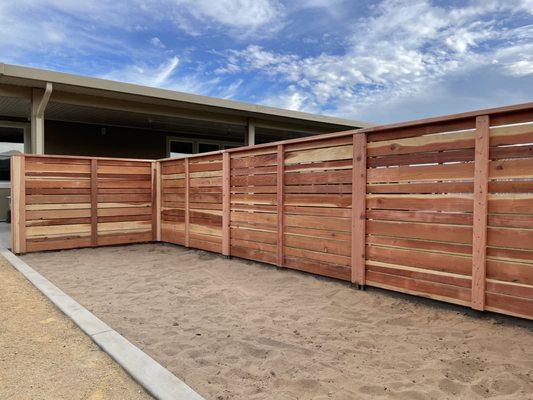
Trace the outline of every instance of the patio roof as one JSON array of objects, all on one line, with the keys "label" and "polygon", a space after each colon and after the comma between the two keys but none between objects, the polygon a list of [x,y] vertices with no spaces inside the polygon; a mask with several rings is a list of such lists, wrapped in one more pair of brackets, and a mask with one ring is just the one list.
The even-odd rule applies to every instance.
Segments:
[{"label": "patio roof", "polygon": [[208,124],[210,128],[217,129],[241,131],[253,121],[254,126],[261,129],[291,132],[298,132],[304,135],[373,126],[366,122],[313,114],[186,93],[163,89],[39,69],[0,63],[0,116],[29,118],[31,111],[32,92],[35,88],[43,89],[51,82],[53,89],[44,118],[69,121],[99,123],[104,122],[117,125],[143,127],[169,129],[175,126],[183,126],[200,130]]}]

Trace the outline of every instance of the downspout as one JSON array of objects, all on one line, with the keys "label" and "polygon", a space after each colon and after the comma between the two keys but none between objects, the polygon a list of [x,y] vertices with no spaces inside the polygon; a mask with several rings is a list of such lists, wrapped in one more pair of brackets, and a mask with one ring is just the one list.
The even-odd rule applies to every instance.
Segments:
[{"label": "downspout", "polygon": [[53,90],[53,84],[47,81],[44,93],[39,89],[33,89],[31,124],[31,129],[32,153],[37,154],[44,154],[44,112],[47,106]]},{"label": "downspout", "polygon": [[52,83],[48,82],[47,81],[44,93],[38,105],[36,115],[39,118],[44,118],[44,112],[49,101],[53,88],[53,87]]}]

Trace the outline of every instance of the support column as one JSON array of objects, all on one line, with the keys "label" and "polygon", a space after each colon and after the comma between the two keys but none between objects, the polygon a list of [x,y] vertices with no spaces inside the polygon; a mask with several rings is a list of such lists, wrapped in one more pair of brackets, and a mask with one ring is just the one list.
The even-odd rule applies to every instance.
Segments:
[{"label": "support column", "polygon": [[486,273],[486,255],[487,233],[487,215],[488,207],[487,203],[488,195],[489,161],[489,144],[490,124],[489,115],[476,117],[474,181],[473,228],[472,263],[472,302],[471,306],[473,309],[483,311],[485,307]]},{"label": "support column", "polygon": [[250,117],[248,120],[246,136],[245,137],[245,144],[246,146],[250,146],[255,145],[255,122]]}]

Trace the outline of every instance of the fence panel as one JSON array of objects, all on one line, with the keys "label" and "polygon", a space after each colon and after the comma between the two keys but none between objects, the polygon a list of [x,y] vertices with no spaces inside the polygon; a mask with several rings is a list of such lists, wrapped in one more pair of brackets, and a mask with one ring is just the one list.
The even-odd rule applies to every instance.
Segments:
[{"label": "fence panel", "polygon": [[519,125],[494,127],[490,129],[489,171],[488,220],[486,279],[486,300],[485,309],[520,316],[533,316],[533,123]]},{"label": "fence panel", "polygon": [[473,196],[475,133],[474,129],[451,131],[444,125],[441,132],[406,138],[372,141],[367,144],[367,217],[366,280],[369,285],[419,294],[455,303],[469,305],[471,298]]},{"label": "fence panel", "polygon": [[222,154],[216,154],[217,155],[204,156],[189,158],[188,164],[189,188],[188,194],[189,212],[189,246],[205,250],[222,253],[222,216],[223,212],[222,199]]},{"label": "fence panel", "polygon": [[285,145],[284,176],[284,263],[288,267],[346,280],[351,280],[351,217],[353,140],[351,135],[346,137],[309,142],[289,144]]},{"label": "fence panel", "polygon": [[91,159],[84,159],[28,156],[21,158],[25,164],[25,174],[21,177],[25,182],[26,189],[24,205],[26,213],[24,223],[26,234],[26,252],[91,246]]},{"label": "fence panel", "polygon": [[12,227],[13,233],[13,250],[18,253],[92,246],[144,242],[152,240],[153,211],[152,206],[152,163],[147,161],[106,159],[100,158],[22,155],[17,155],[12,157],[12,197],[18,201],[12,201],[12,212],[16,220]]},{"label": "fence panel", "polygon": [[235,256],[273,264],[277,263],[277,164],[277,146],[256,150],[235,152],[231,154],[230,167],[230,253]]},{"label": "fence panel", "polygon": [[101,160],[95,159],[97,174],[97,209],[98,224],[97,231],[97,242],[93,245],[106,245],[145,242],[152,240],[152,193],[153,189],[152,170],[152,163],[144,161]]},{"label": "fence panel", "polygon": [[177,244],[185,245],[185,199],[186,195],[185,191],[186,187],[185,182],[185,159],[179,159],[175,160],[160,161],[161,211],[161,241]]}]

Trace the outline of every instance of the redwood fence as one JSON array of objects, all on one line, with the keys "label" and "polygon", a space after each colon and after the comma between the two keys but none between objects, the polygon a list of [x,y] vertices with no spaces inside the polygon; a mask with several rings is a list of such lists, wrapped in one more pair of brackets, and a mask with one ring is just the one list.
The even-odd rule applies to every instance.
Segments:
[{"label": "redwood fence", "polygon": [[155,240],[154,230],[155,209],[153,205],[153,187],[155,180],[155,162],[151,161],[80,157],[19,155],[14,155],[11,160],[12,214],[12,250],[17,253],[139,242]]},{"label": "redwood fence", "polygon": [[175,159],[152,161],[26,156],[13,157],[14,252],[20,252],[158,240],[347,280],[356,284],[380,287],[486,310],[533,319],[533,103],[521,105],[242,148]]}]

